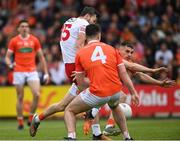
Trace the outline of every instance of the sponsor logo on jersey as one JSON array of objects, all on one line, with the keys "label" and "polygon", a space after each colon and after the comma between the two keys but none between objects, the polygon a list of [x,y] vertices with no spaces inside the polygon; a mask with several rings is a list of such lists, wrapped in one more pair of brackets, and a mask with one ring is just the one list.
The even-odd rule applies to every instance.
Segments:
[{"label": "sponsor logo on jersey", "polygon": [[26,48],[21,48],[20,47],[19,52],[24,53],[29,53],[33,51],[33,49],[29,47],[24,47]]}]

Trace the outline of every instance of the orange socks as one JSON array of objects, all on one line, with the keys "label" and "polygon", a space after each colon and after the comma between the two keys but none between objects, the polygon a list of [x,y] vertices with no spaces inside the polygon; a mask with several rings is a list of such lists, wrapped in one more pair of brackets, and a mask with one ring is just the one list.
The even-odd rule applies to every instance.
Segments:
[{"label": "orange socks", "polygon": [[24,125],[24,122],[23,117],[17,117],[18,123],[18,125]]},{"label": "orange socks", "polygon": [[42,113],[38,116],[40,121],[44,119],[45,118],[43,113]]},{"label": "orange socks", "polygon": [[34,114],[30,114],[28,120],[30,123],[32,121],[33,115]]},{"label": "orange socks", "polygon": [[115,125],[115,122],[113,118],[109,118],[111,119],[108,119],[107,124],[108,125],[112,127],[116,126]]}]

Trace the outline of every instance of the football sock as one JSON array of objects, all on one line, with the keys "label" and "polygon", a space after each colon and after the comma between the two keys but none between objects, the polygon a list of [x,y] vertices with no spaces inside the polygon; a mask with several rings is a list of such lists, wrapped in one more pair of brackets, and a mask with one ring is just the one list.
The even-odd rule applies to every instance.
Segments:
[{"label": "football sock", "polygon": [[23,117],[17,117],[18,123],[18,125],[23,125],[24,123]]},{"label": "football sock", "polygon": [[42,113],[38,116],[40,121],[44,119],[45,117],[43,113]]},{"label": "football sock", "polygon": [[101,132],[100,125],[98,124],[92,124],[91,128],[92,128],[93,135],[98,136],[102,133]]},{"label": "football sock", "polygon": [[39,122],[45,118],[44,114],[42,112],[41,114],[35,117],[35,121],[38,122]]},{"label": "football sock", "polygon": [[93,108],[91,112],[92,116],[95,118],[99,111],[99,109],[97,108]]},{"label": "football sock", "polygon": [[123,138],[125,139],[128,138],[129,140],[130,136],[129,134],[126,130],[123,134]]},{"label": "football sock", "polygon": [[111,119],[108,119],[107,124],[105,128],[114,127],[115,126],[115,122],[113,118],[109,118]]},{"label": "football sock", "polygon": [[68,137],[75,139],[76,137],[76,133],[74,132],[70,132],[69,134],[68,132]]},{"label": "football sock", "polygon": [[31,122],[33,118],[33,113],[30,113],[29,116],[28,121]]}]

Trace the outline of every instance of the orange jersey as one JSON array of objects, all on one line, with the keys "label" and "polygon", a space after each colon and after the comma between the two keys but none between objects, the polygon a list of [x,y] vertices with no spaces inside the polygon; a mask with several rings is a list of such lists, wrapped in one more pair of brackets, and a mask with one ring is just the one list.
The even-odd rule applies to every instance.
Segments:
[{"label": "orange jersey", "polygon": [[16,65],[15,66],[14,71],[19,72],[30,72],[36,70],[35,60],[37,51],[42,48],[39,41],[35,36],[31,35],[28,37],[24,39],[19,35],[18,35],[16,36],[10,40],[8,47],[8,50],[12,51],[14,53],[14,57]]},{"label": "orange jersey", "polygon": [[79,72],[85,72],[90,81],[90,84],[89,89],[92,94],[102,97],[110,96],[118,92],[122,89],[122,84],[118,75],[118,73],[117,66],[121,64],[122,64],[122,59],[120,55],[113,47],[101,42],[96,41],[92,41],[78,52],[76,58],[75,62],[76,64],[76,71]]}]

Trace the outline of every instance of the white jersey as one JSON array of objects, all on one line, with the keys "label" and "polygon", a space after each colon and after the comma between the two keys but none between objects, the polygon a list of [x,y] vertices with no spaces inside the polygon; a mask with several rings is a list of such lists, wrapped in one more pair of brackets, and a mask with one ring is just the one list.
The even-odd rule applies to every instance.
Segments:
[{"label": "white jersey", "polygon": [[76,46],[76,42],[78,37],[78,34],[81,32],[85,33],[85,29],[88,24],[89,26],[89,24],[85,19],[77,18],[71,18],[65,22],[62,29],[61,36],[60,44],[62,53],[62,55],[64,63],[75,63],[75,58],[77,50]]}]

